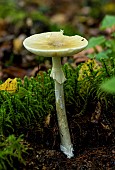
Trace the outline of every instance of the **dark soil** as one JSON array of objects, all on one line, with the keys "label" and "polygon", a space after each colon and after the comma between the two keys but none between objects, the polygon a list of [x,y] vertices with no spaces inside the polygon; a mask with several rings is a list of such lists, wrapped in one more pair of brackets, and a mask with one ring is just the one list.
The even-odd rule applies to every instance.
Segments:
[{"label": "dark soil", "polygon": [[76,157],[69,159],[58,150],[42,149],[41,150],[35,146],[34,150],[32,151],[30,157],[28,158],[27,165],[22,169],[29,170],[39,170],[37,169],[46,170],[114,170],[115,166],[114,153],[115,155],[114,147],[100,147],[100,148],[84,149],[86,150],[82,153],[74,156]]},{"label": "dark soil", "polygon": [[[90,121],[90,116],[71,116],[68,112],[68,121],[70,125],[70,129],[72,140],[72,141],[74,148],[74,157],[70,159],[68,159],[60,150],[60,139],[58,131],[58,127],[55,113],[51,118],[50,123],[50,124],[45,127],[45,125],[43,129],[39,129],[37,126],[30,130],[26,136],[26,140],[30,143],[29,144],[28,154],[24,156],[26,160],[26,165],[22,166],[18,169],[29,170],[114,170],[115,168],[115,155],[114,138],[113,127],[111,130],[111,125],[105,121],[104,117],[101,114],[100,119],[101,120],[95,123]],[[103,124],[101,123],[104,122]]]}]

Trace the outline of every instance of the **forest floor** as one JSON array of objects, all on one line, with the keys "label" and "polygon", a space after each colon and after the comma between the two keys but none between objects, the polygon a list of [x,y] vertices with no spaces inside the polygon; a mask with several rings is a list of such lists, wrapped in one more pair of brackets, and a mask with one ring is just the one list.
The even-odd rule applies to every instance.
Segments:
[{"label": "forest floor", "polygon": [[[26,165],[15,165],[17,169],[24,170],[115,170],[115,152],[113,132],[111,130],[110,125],[106,126],[103,122],[105,121],[103,117],[100,122],[91,122],[91,116],[93,112],[89,114],[91,115],[76,117],[74,113],[74,115],[70,112],[68,116],[68,120],[70,129],[74,151],[74,157],[70,159],[65,156],[60,150],[60,139],[56,117],[55,112],[52,116],[49,125],[44,126],[42,130],[36,125],[33,129],[29,130],[26,134],[24,128],[21,129],[21,134],[25,134],[25,142],[27,142],[29,147],[27,154],[24,154],[24,158],[26,162]],[[29,76],[33,76],[40,71],[45,71],[49,68],[51,68],[51,62],[45,63],[40,60],[40,65],[36,57],[26,51],[22,45],[24,39],[31,34],[41,32],[45,32],[50,31],[50,27],[44,19],[36,22],[36,20],[32,21],[30,17],[26,16],[23,21],[18,20],[15,24],[11,21],[10,22],[11,18],[0,18],[0,79],[4,81],[9,77],[12,78],[19,77],[23,79],[25,75]],[[20,8],[22,8],[28,11],[32,11],[36,10],[36,6],[42,12],[50,18],[49,23],[60,25],[67,24],[73,27],[87,38],[101,34],[99,30],[99,24],[101,19],[107,11],[107,3],[105,9],[102,4],[100,10],[97,6],[98,12],[96,13],[95,6],[92,2],[92,6],[85,6],[83,0],[79,5],[75,5],[76,1],[67,0],[59,1],[61,0],[49,1],[41,0],[38,2],[34,0],[33,3],[28,1],[22,1],[18,4]],[[74,66],[81,62],[87,61],[87,54],[93,51],[91,49],[78,55],[82,58],[79,58],[77,55],[73,57],[73,62]],[[108,29],[105,34],[107,36],[110,30]],[[99,46],[97,50],[100,50]],[[94,15],[91,13],[95,12]],[[73,115],[73,117],[69,116]]]},{"label": "forest floor", "polygon": [[34,129],[32,129],[30,133],[29,131],[26,138],[29,143],[29,147],[28,154],[25,155],[26,165],[27,166],[22,166],[18,169],[29,170],[38,170],[36,169],[43,170],[114,170],[115,166],[115,152],[114,139],[113,134],[109,128],[108,129],[108,130],[99,122],[96,124],[86,120],[86,117],[77,118],[68,118],[68,122],[70,123],[70,128],[71,134],[74,150],[74,157],[70,158],[70,159],[64,154],[60,151],[60,140],[58,128],[56,119],[56,115],[52,116],[50,124],[46,127],[44,127],[44,129],[41,133],[38,128]]}]

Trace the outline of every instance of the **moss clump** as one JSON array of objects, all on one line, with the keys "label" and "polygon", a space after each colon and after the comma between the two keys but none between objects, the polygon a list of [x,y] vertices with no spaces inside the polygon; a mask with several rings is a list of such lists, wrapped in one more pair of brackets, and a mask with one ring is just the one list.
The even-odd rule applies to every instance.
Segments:
[{"label": "moss clump", "polygon": [[78,80],[81,85],[80,92],[81,93],[86,94],[88,88],[91,88],[89,87],[93,84],[92,83],[96,77],[97,77],[102,73],[100,65],[99,65],[95,59],[89,59],[88,61],[82,64],[80,69],[79,72]]}]

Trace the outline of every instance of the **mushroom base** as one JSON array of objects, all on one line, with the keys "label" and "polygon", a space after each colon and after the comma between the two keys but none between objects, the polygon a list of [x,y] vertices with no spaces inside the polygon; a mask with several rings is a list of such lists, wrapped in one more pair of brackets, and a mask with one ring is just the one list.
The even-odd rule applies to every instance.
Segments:
[{"label": "mushroom base", "polygon": [[65,146],[60,145],[60,148],[62,152],[66,155],[67,155],[67,158],[70,158],[74,156],[73,151],[73,145],[69,145],[68,148],[63,147]]}]

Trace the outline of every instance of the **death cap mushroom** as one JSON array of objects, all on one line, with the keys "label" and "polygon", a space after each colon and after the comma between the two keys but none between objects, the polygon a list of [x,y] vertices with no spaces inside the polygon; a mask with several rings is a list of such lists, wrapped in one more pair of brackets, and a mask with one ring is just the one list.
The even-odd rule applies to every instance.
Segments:
[{"label": "death cap mushroom", "polygon": [[60,57],[69,56],[77,53],[81,51],[88,45],[88,41],[84,38],[78,35],[72,36],[63,35],[63,31],[62,30],[58,32],[49,32],[37,34],[35,34],[25,39],[23,43],[24,47],[29,51],[37,55],[47,57]]}]

